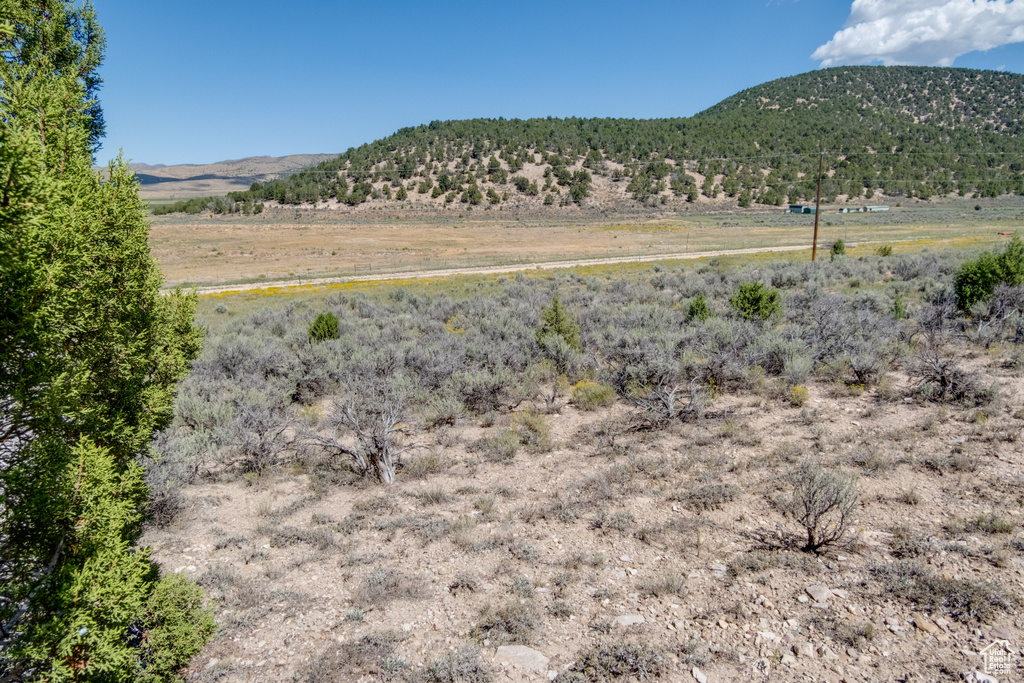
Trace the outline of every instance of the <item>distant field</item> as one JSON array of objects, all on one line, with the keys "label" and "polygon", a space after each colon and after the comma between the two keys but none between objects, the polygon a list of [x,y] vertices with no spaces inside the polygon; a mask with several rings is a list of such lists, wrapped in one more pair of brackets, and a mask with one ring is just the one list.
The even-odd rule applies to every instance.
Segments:
[{"label": "distant field", "polygon": [[[676,213],[643,217],[587,216],[567,212],[562,216],[519,216],[480,209],[405,215],[390,211],[345,215],[335,211],[279,208],[260,216],[163,216],[154,218],[150,244],[169,284],[214,284],[336,276],[540,263],[567,259],[636,256],[808,244],[813,230],[813,216],[786,215],[781,209],[711,213]],[[819,229],[819,250],[839,238],[851,243],[912,240],[963,241],[978,245],[1001,239],[997,234],[1024,228],[1024,200],[1008,197],[995,200],[965,200],[897,206],[885,214],[837,214],[837,207],[822,213]]]}]

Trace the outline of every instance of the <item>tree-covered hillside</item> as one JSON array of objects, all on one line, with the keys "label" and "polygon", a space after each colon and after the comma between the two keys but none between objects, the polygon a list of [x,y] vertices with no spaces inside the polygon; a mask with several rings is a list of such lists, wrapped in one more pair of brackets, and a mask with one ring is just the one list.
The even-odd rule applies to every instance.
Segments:
[{"label": "tree-covered hillside", "polygon": [[819,152],[824,154],[823,200],[937,196],[951,194],[987,196],[1024,192],[1024,75],[963,69],[907,67],[838,67],[780,79],[744,91],[691,118],[655,119],[481,119],[439,122],[404,129],[280,181],[253,185],[249,191],[231,194],[237,210],[248,210],[261,201],[292,203],[340,201],[353,206],[367,202],[437,204],[511,202],[518,206],[608,204],[619,200],[661,204],[711,201],[748,206],[754,203],[774,205],[811,199],[815,193]]}]

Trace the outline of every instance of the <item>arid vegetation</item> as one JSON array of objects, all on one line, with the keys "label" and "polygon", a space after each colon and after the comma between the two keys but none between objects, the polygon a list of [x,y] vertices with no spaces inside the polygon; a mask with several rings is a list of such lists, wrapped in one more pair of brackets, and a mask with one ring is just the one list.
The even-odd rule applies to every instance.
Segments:
[{"label": "arid vegetation", "polygon": [[441,121],[404,129],[295,174],[217,198],[194,199],[160,207],[161,212],[255,213],[266,202],[288,205],[325,203],[337,207],[356,207],[369,201],[395,208],[417,204],[438,207],[507,206],[532,208],[689,205],[713,202],[732,209],[815,200],[819,161],[823,161],[822,198],[828,205],[839,200],[878,204],[881,198],[988,197],[1024,193],[1021,159],[1022,78],[1018,74],[962,69],[895,66],[844,66],[783,78],[745,90],[692,117],[665,119],[484,119]]},{"label": "arid vegetation", "polygon": [[[553,674],[563,681],[677,679],[699,673],[714,681],[759,676],[886,680],[914,672],[936,681],[981,666],[977,652],[995,638],[1017,636],[1022,564],[1020,355],[1024,292],[1003,282],[968,312],[958,307],[954,286],[966,255],[956,252],[858,255],[840,254],[817,263],[778,260],[731,267],[705,262],[611,274],[564,272],[266,298],[246,313],[231,296],[201,302],[207,343],[178,397],[175,422],[156,441],[160,459],[147,468],[155,523],[145,537],[164,566],[197,578],[216,600],[220,632],[192,669],[198,680],[342,680],[479,681]],[[1016,259],[1014,246],[995,252],[1004,262]]]}]

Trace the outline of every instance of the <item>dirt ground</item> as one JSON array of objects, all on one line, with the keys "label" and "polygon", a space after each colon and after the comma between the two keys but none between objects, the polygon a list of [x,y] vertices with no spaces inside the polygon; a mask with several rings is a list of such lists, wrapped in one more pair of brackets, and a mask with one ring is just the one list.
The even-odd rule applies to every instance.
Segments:
[{"label": "dirt ground", "polygon": [[[813,216],[785,216],[780,209],[702,214],[671,211],[612,215],[582,212],[575,208],[555,209],[544,215],[483,209],[468,211],[464,209],[397,212],[365,210],[348,214],[330,209],[271,207],[261,216],[160,216],[153,219],[150,242],[168,285],[189,284],[198,286],[335,277],[521,265],[577,259],[618,258],[805,245],[809,247],[813,230]],[[840,237],[847,242],[879,242],[920,241],[960,239],[993,241],[999,231],[1012,231],[1024,225],[1020,207],[979,213],[929,206],[893,210],[889,216],[847,214],[823,216],[819,229],[819,245],[825,248]]]},{"label": "dirt ground", "polygon": [[[182,572],[204,584],[216,608],[219,633],[188,671],[195,681],[328,680],[316,672],[335,671],[335,680],[427,680],[428,666],[469,644],[499,681],[545,681],[573,666],[590,648],[634,642],[656,648],[664,655],[664,681],[951,681],[983,669],[982,649],[1006,639],[1018,653],[1024,639],[1020,602],[1007,611],[995,609],[988,621],[957,620],[938,608],[926,613],[882,584],[880,572],[908,558],[939,576],[983,586],[993,581],[1018,599],[1024,596],[1024,478],[1022,376],[1007,365],[1009,348],[964,359],[984,381],[997,383],[1000,397],[982,410],[926,403],[911,395],[908,379],[893,374],[873,391],[816,383],[801,407],[765,387],[715,400],[704,420],[659,430],[632,429],[639,421],[622,403],[590,413],[564,403],[547,420],[552,444],[500,459],[480,444],[517,418],[505,414],[492,425],[467,416],[452,426],[414,434],[415,449],[392,486],[332,480],[301,464],[244,480],[216,476],[187,490],[188,507],[168,529],[148,529],[143,539],[165,571]],[[788,475],[805,459],[857,474],[861,505],[848,537],[821,556],[799,551],[802,530],[783,510],[792,489]],[[534,649],[524,661],[500,646],[513,643]],[[704,497],[710,485],[726,485],[730,495]],[[1019,659],[1008,680],[1024,674]]]}]

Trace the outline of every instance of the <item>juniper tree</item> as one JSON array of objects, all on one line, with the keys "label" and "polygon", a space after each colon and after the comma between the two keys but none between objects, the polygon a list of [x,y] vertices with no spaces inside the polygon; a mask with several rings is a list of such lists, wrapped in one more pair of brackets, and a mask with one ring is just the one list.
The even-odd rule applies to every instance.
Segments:
[{"label": "juniper tree", "polygon": [[[160,273],[148,250],[148,227],[132,173],[120,158],[110,165],[106,181],[92,170],[93,150],[103,127],[93,95],[99,82],[94,72],[102,57],[102,34],[88,5],[81,8],[66,0],[4,2],[0,15],[0,299],[0,508],[0,676],[9,681],[29,677],[50,680],[129,680],[144,668],[151,680],[167,680],[209,637],[213,621],[196,604],[174,607],[174,614],[152,612],[149,598],[161,583],[145,549],[135,548],[147,499],[140,461],[147,455],[153,434],[170,420],[175,383],[186,374],[202,338],[192,322],[195,297],[160,294]],[[155,628],[158,621],[188,625],[193,637],[157,654],[132,644],[131,631]]]}]

